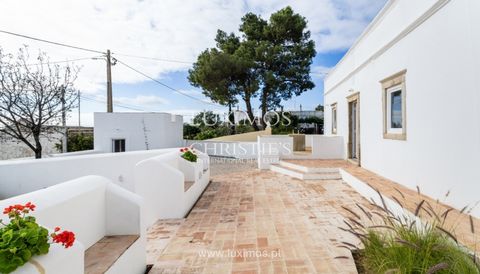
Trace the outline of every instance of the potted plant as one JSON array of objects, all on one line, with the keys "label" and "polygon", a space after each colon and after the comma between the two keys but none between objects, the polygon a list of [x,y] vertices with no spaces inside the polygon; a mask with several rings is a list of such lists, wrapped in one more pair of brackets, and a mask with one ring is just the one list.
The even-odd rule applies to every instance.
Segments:
[{"label": "potted plant", "polygon": [[9,223],[3,223],[0,219],[0,273],[10,273],[14,271],[19,267],[32,260],[33,256],[48,254],[51,243],[57,243],[62,245],[66,248],[71,247],[75,241],[75,233],[68,231],[63,231],[57,226],[51,234],[46,228],[37,224],[35,217],[29,215],[29,213],[35,210],[36,206],[30,202],[24,205],[18,204],[10,206],[4,209],[3,214],[8,215]]},{"label": "potted plant", "polygon": [[187,147],[183,148],[180,149],[181,154],[182,152],[181,157],[188,161],[193,162],[197,162],[198,157],[193,149],[191,149]]},{"label": "potted plant", "polygon": [[[185,172],[189,173],[191,174],[184,174],[186,175],[186,179],[190,181],[196,181],[197,179],[201,179],[201,178],[203,174],[203,163],[199,161],[198,160],[198,156],[196,152],[193,148],[192,148],[185,147],[180,149],[181,155],[181,157],[187,161],[188,161],[188,165],[184,165],[185,167]],[[193,174],[187,171],[188,170],[189,170],[192,169]]]}]

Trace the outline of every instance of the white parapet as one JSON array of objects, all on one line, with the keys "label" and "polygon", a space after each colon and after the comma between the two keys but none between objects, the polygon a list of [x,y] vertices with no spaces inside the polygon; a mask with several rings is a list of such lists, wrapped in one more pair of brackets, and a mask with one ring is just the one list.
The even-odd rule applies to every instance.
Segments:
[{"label": "white parapet", "polygon": [[208,140],[197,141],[191,140],[185,140],[186,145],[193,147],[211,156],[231,158],[240,159],[257,159],[257,142],[237,141]]},{"label": "white parapet", "polygon": [[179,151],[175,151],[144,160],[138,163],[135,167],[134,192],[144,198],[145,204],[145,220],[147,227],[151,225],[159,219],[182,218],[189,212],[208,184],[210,175],[208,156],[200,152],[197,152],[198,158],[197,162],[193,163],[181,158]]},{"label": "white parapet", "polygon": [[317,159],[343,159],[346,157],[344,149],[344,145],[343,136],[336,136],[314,135],[309,136],[312,152],[312,158]]},{"label": "white parapet", "polygon": [[128,190],[133,191],[134,165],[142,160],[157,156],[166,153],[179,150],[176,148],[118,153],[108,153],[39,159],[0,161],[0,199],[4,199],[38,190],[80,177],[88,175],[99,175],[107,178],[116,184]]},{"label": "white parapet", "polygon": [[271,164],[275,164],[279,162],[282,157],[289,156],[293,155],[293,137],[285,135],[272,135],[268,136],[259,136],[257,140],[258,148],[257,154],[258,156],[258,169],[269,169]]}]

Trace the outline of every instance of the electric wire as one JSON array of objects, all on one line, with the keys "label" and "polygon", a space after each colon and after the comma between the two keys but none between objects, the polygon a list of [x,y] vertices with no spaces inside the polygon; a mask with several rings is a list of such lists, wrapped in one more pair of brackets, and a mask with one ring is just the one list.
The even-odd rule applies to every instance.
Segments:
[{"label": "electric wire", "polygon": [[221,107],[223,106],[213,103],[207,102],[195,97],[185,93],[168,85],[161,82],[141,71],[127,64],[120,60],[116,59],[118,63],[119,63],[145,77],[177,93],[189,98],[200,102],[205,104],[212,105],[217,107]]},{"label": "electric wire", "polygon": [[3,30],[0,29],[0,33],[3,33],[15,36],[33,40],[41,42],[48,43],[56,45],[85,51],[103,54],[107,54],[104,52],[100,51],[86,48],[77,46],[70,45],[58,42],[56,42],[44,39],[34,37],[17,33],[7,31]]},{"label": "electric wire", "polygon": [[154,57],[138,56],[139,55],[124,54],[120,53],[112,52],[112,55],[115,55],[129,57],[142,59],[158,61],[167,62],[177,63],[188,64],[192,64],[195,62],[181,61],[182,60],[167,59]]}]

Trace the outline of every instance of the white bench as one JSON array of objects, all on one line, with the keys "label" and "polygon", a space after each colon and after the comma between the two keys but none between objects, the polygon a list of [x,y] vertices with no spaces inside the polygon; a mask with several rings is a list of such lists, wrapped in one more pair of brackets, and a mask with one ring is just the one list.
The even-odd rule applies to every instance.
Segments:
[{"label": "white bench", "polygon": [[[141,198],[134,194],[112,183],[108,179],[98,176],[86,176],[33,192],[0,201],[0,209],[14,204],[34,203],[37,207],[33,214],[37,219],[38,223],[50,229],[58,226],[63,229],[73,231],[76,235],[77,240],[72,248],[66,249],[57,244],[52,244],[48,254],[32,258],[49,274],[113,273],[139,274],[145,272],[146,262],[146,238],[145,231],[141,218]],[[16,274],[33,273],[39,273],[35,264],[28,263],[15,271]],[[107,250],[106,255],[98,252]]]}]

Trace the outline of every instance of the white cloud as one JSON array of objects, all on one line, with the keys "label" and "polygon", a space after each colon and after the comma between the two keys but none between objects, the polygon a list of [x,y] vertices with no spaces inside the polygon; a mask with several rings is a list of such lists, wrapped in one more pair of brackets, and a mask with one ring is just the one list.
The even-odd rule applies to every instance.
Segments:
[{"label": "white cloud", "polygon": [[326,78],[325,77],[329,72],[332,68],[331,67],[319,66],[313,66],[311,69],[311,75],[315,78],[322,79]]},{"label": "white cloud", "polygon": [[114,103],[124,104],[129,105],[154,106],[170,104],[170,101],[164,98],[158,96],[152,95],[139,95],[135,97],[115,97],[114,99]]},{"label": "white cloud", "polygon": [[[324,52],[348,48],[383,4],[386,0],[247,0],[243,1],[233,0],[161,0],[116,0],[76,0],[72,1],[56,0],[46,1],[23,0],[2,0],[0,22],[1,29],[41,38],[104,51],[109,48],[115,53],[120,53],[187,61],[194,61],[199,53],[206,48],[214,46],[213,39],[218,28],[228,31],[238,31],[239,19],[248,11],[261,14],[266,18],[273,12],[288,5],[292,6],[295,11],[305,16],[309,22],[308,26],[316,43],[317,51]],[[33,50],[37,48],[47,51],[53,61],[98,56],[98,54],[69,49],[15,37],[0,33],[0,40],[5,49],[12,51],[24,44],[29,44]],[[86,60],[75,63],[83,66],[77,85],[85,93],[95,94],[105,89],[105,60]],[[169,72],[184,71],[189,68],[190,64],[144,60],[118,55],[117,58],[154,77],[165,77]],[[147,79],[117,63],[113,68],[113,80],[117,83],[135,83]]]}]

